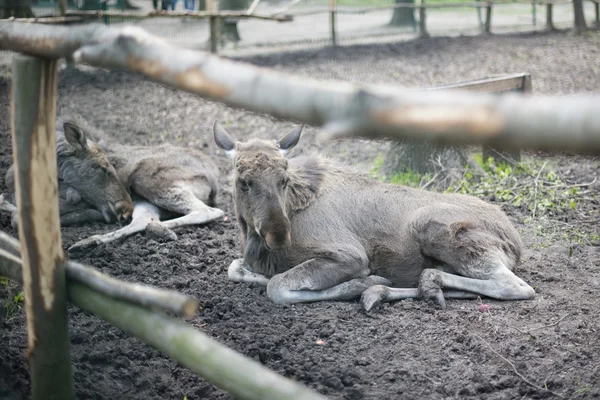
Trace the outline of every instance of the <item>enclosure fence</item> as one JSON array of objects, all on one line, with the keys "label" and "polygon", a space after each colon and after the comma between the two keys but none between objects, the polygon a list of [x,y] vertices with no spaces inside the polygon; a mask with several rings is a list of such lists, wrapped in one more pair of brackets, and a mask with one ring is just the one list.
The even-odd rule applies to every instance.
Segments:
[{"label": "enclosure fence", "polygon": [[[404,34],[417,35],[423,37],[429,36],[431,31],[440,32],[455,29],[465,23],[485,34],[492,32],[495,25],[523,25],[530,16],[530,26],[541,25],[552,31],[557,28],[557,17],[562,27],[568,20],[573,26],[573,0],[483,0],[467,2],[430,3],[425,0],[417,0],[413,3],[396,3],[392,0],[354,0],[291,0],[285,5],[276,7],[263,0],[254,0],[246,11],[219,10],[218,0],[206,0],[206,11],[127,11],[108,7],[104,10],[70,10],[62,4],[60,17],[54,14],[38,17],[35,22],[60,24],[96,21],[118,26],[124,23],[134,23],[149,28],[151,23],[156,23],[153,29],[178,42],[196,48],[207,48],[216,53],[222,42],[221,28],[224,22],[251,21],[252,27],[242,32],[241,46],[310,41],[318,35],[322,38],[328,37],[329,44],[336,45],[343,39]],[[394,28],[383,19],[390,21],[390,15],[385,16],[381,13],[407,9],[414,14],[412,27]],[[600,0],[583,0],[583,4],[593,8],[594,20],[587,22],[600,28]],[[545,24],[538,23],[539,6],[544,10]],[[476,14],[455,14],[461,10],[475,10]],[[498,13],[508,7],[519,8],[507,13]],[[316,23],[313,17],[322,15],[327,17]],[[274,22],[286,24],[285,28],[273,27]],[[195,21],[207,21],[206,25],[197,25]],[[188,24],[177,24],[175,20],[188,21]],[[499,20],[492,23],[493,15]],[[443,13],[456,12],[451,16]],[[244,38],[247,33],[251,39]],[[433,22],[428,23],[433,16]]]},{"label": "enclosure fence", "polygon": [[[600,96],[592,94],[565,96],[537,96],[514,93],[499,95],[460,90],[407,90],[399,87],[327,82],[294,76],[229,60],[204,52],[178,48],[136,27],[115,28],[97,25],[67,27],[0,21],[0,48],[26,54],[15,56],[12,81],[11,120],[19,218],[19,243],[5,234],[0,234],[0,274],[22,281],[24,289],[33,398],[46,398],[49,392],[61,399],[74,398],[68,347],[66,300],[97,315],[167,354],[178,362],[240,399],[320,399],[321,395],[275,373],[209,338],[199,331],[162,311],[188,315],[196,313],[197,303],[177,293],[119,281],[101,274],[93,269],[65,260],[62,248],[59,222],[55,144],[55,124],[58,59],[64,57],[96,67],[126,70],[212,100],[281,118],[324,127],[320,139],[355,137],[427,140],[442,144],[483,144],[499,149],[529,148],[600,154]],[[529,77],[515,76],[514,89],[526,88]]]}]

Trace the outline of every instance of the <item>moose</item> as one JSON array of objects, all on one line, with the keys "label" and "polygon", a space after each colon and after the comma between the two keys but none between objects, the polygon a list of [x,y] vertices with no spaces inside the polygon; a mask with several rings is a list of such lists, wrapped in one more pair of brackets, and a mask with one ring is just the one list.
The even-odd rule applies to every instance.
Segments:
[{"label": "moose", "polygon": [[[163,230],[163,234],[174,234],[171,229],[182,226],[204,224],[223,217],[223,211],[213,207],[218,193],[218,170],[208,156],[192,148],[182,148],[167,144],[152,147],[138,146],[127,146],[96,142],[85,133],[90,129],[81,119],[65,117],[57,124],[56,137],[60,223],[65,226],[95,221],[130,223],[120,229],[101,235],[95,235],[75,243],[68,251],[80,250],[99,244],[108,243],[144,230],[151,223]],[[14,198],[14,164],[6,173],[6,183]],[[4,200],[0,209],[13,211],[12,222],[15,227],[17,220],[16,207]]]},{"label": "moose", "polygon": [[217,120],[213,127],[214,141],[232,160],[234,172],[233,194],[236,216],[240,231],[243,258],[234,260],[228,268],[228,279],[235,282],[250,282],[266,285],[268,298],[277,303],[290,303],[360,299],[365,310],[369,311],[382,302],[411,298],[422,298],[442,308],[446,307],[445,299],[472,299],[480,295],[503,300],[533,299],[535,290],[512,272],[520,260],[523,245],[520,236],[507,217],[498,207],[471,196],[455,194],[444,194],[381,182],[315,154],[287,159],[288,152],[300,141],[303,125],[292,129],[279,141],[254,139],[244,142],[235,142]]}]

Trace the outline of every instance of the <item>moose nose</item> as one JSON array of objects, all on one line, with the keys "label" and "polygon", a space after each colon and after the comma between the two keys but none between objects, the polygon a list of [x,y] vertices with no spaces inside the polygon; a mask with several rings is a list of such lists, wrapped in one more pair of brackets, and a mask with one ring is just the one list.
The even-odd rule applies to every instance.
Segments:
[{"label": "moose nose", "polygon": [[291,243],[291,236],[289,231],[283,233],[279,233],[267,232],[264,236],[266,246],[268,250],[273,251],[278,251],[290,247]]},{"label": "moose nose", "polygon": [[116,203],[114,208],[118,223],[119,222],[125,222],[129,220],[131,218],[133,210],[133,206],[130,202],[124,201],[120,201]]}]

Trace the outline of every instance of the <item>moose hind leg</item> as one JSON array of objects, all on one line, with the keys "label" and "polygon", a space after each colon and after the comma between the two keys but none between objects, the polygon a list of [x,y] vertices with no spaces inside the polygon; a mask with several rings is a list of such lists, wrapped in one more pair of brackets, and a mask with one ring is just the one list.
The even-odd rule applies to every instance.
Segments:
[{"label": "moose hind leg", "polygon": [[[513,271],[516,261],[515,257],[502,250],[502,244],[490,240],[484,240],[488,245],[483,248],[480,243],[464,239],[459,247],[451,239],[447,244],[445,250],[434,254],[427,254],[444,262],[451,269],[452,273],[435,269],[425,269],[420,277],[419,288],[421,295],[426,299],[432,300],[443,308],[445,307],[444,296],[441,289],[450,289],[468,292],[502,300],[527,300],[535,297],[535,290],[523,280],[515,275]],[[489,239],[490,234],[485,232],[472,232],[473,236],[477,239],[487,235]],[[439,243],[431,248],[440,248]]]}]

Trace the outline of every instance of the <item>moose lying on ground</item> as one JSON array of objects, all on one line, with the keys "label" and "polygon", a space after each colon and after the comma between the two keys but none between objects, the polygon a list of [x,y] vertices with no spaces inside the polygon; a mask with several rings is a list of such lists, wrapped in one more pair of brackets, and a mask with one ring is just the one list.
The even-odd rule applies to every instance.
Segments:
[{"label": "moose lying on ground", "polygon": [[359,298],[367,312],[382,301],[421,297],[445,308],[445,298],[474,299],[479,295],[506,300],[523,300],[535,297],[534,289],[512,272],[520,259],[522,244],[519,234],[502,211],[497,207],[471,196],[437,193],[384,183],[358,174],[316,155],[286,159],[285,154],[299,142],[302,127],[295,128],[279,141],[253,140],[235,143],[219,123],[215,122],[213,130],[216,143],[234,161],[234,202],[242,240],[243,258],[232,262],[228,271],[229,280],[240,282],[252,282],[267,285],[267,294],[275,303],[291,303],[330,300],[350,300]]},{"label": "moose lying on ground", "polygon": [[[106,145],[106,153],[99,144],[88,138],[81,121],[66,120],[57,124],[56,141],[59,189],[60,224],[64,226],[93,221],[126,222],[131,218],[131,224],[103,235],[95,235],[75,243],[68,251],[80,250],[87,247],[113,241],[145,230],[149,223],[157,223],[163,218],[180,217],[160,222],[159,229],[171,229],[186,225],[204,224],[221,218],[224,214],[222,210],[213,207],[218,190],[218,170],[208,156],[194,149],[177,147],[168,144],[152,147],[136,146]],[[6,175],[6,186],[14,192],[14,170],[12,165]],[[13,211],[13,226],[17,221],[16,208],[5,201],[0,208]]]}]

